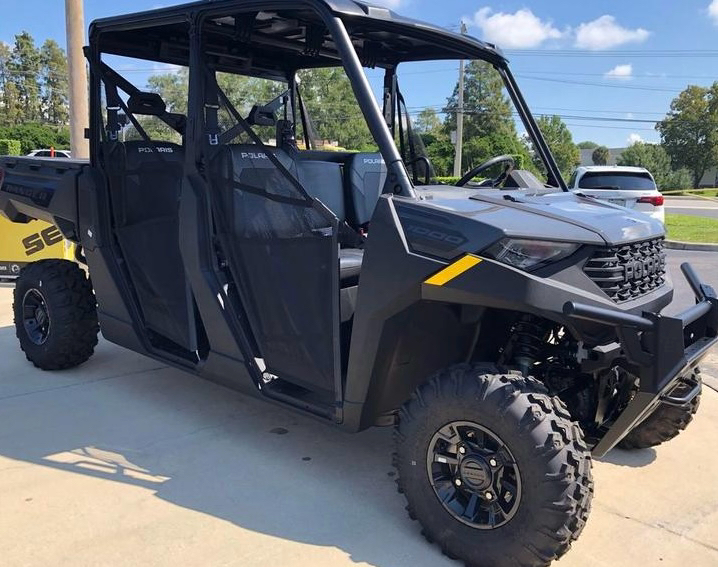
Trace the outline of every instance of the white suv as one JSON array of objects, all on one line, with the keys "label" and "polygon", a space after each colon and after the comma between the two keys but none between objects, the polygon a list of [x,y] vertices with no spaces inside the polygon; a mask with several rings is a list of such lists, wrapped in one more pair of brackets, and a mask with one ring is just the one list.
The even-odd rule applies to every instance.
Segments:
[{"label": "white suv", "polygon": [[27,157],[50,157],[67,159],[71,159],[71,152],[64,150],[42,149],[38,149],[40,150],[35,150],[28,154],[27,153]]},{"label": "white suv", "polygon": [[569,189],[574,192],[593,197],[647,214],[665,223],[664,197],[658,190],[655,182],[649,171],[640,167],[618,166],[583,166],[576,169],[569,181]]}]

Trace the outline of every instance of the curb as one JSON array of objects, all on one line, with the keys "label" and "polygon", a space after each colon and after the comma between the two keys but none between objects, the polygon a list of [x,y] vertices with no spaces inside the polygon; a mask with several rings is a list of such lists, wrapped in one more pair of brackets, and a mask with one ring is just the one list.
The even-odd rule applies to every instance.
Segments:
[{"label": "curb", "polygon": [[718,243],[708,243],[686,242],[667,240],[664,242],[665,248],[674,250],[697,251],[718,251]]}]

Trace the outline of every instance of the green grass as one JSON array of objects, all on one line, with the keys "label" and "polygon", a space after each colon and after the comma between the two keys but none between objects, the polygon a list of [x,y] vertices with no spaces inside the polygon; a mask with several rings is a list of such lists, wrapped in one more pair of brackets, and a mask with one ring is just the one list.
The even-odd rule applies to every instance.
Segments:
[{"label": "green grass", "polygon": [[686,242],[718,243],[718,219],[686,215],[666,213],[666,226],[668,239]]}]

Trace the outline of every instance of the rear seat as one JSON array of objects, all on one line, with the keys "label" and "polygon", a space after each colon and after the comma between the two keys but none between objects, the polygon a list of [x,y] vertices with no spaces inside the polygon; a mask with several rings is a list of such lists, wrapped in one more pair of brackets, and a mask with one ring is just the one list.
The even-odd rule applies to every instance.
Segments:
[{"label": "rear seat", "polygon": [[[342,176],[342,167],[340,163],[314,160],[293,159],[292,154],[281,149],[263,148],[253,145],[228,145],[226,151],[230,154],[230,162],[219,167],[231,167],[233,174],[247,184],[262,187],[267,184],[282,184],[283,180],[272,162],[266,157],[266,153],[271,151],[290,173],[296,177],[308,193],[319,200],[333,212],[342,223],[347,219]],[[363,256],[363,250],[351,248],[344,248],[339,251],[339,265],[342,288],[357,285]],[[284,221],[291,222],[291,218]]]}]

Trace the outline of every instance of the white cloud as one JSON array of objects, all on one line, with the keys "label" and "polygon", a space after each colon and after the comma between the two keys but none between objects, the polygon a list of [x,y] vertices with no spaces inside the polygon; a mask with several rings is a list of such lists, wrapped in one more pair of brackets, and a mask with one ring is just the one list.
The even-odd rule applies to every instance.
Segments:
[{"label": "white cloud", "polygon": [[708,14],[715,24],[718,25],[718,0],[712,0],[712,1],[708,7]]},{"label": "white cloud", "polygon": [[599,50],[608,49],[628,43],[639,43],[644,41],[649,37],[650,32],[642,28],[630,29],[624,27],[617,23],[614,16],[608,15],[604,15],[588,23],[583,23],[579,25],[576,31],[576,40],[575,45],[579,48],[593,50]]},{"label": "white cloud", "polygon": [[483,39],[504,48],[529,48],[536,47],[550,39],[560,39],[565,33],[554,27],[550,21],[543,21],[535,15],[528,9],[521,9],[513,13],[496,12],[492,14],[492,9],[488,7],[481,7],[468,22],[481,30]]},{"label": "white cloud", "polygon": [[624,80],[630,80],[633,75],[633,69],[631,64],[619,64],[604,74],[604,77],[609,79]]},{"label": "white cloud", "polygon": [[636,133],[631,133],[628,138],[626,143],[630,146],[640,142],[644,141],[642,137],[638,134]]}]

